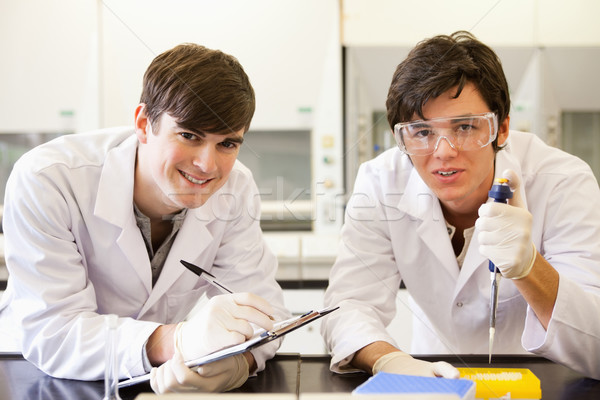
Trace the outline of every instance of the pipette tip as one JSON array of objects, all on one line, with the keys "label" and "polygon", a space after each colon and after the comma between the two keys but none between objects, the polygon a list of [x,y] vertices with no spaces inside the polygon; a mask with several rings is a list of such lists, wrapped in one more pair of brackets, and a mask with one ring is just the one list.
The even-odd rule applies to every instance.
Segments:
[{"label": "pipette tip", "polygon": [[492,352],[494,339],[495,333],[495,329],[494,327],[490,327],[489,332],[489,364],[491,364]]}]

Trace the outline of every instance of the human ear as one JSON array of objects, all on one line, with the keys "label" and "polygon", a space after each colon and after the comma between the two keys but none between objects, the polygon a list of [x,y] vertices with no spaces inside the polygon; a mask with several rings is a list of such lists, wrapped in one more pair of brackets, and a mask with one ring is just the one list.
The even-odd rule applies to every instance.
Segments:
[{"label": "human ear", "polygon": [[143,103],[139,103],[135,110],[135,132],[138,139],[140,143],[147,143],[147,134],[150,132],[151,126],[146,113],[146,105]]},{"label": "human ear", "polygon": [[509,126],[510,116],[506,116],[506,117],[502,123],[498,126],[498,133],[497,142],[498,146],[502,146],[504,144],[508,137],[509,133]]}]

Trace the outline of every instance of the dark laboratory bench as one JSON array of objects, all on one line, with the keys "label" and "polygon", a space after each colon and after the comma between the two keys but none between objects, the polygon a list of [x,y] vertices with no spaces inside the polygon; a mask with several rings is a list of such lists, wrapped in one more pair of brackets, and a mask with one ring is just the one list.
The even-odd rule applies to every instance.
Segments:
[{"label": "dark laboratory bench", "polygon": [[[233,392],[250,393],[293,393],[297,396],[302,393],[312,393],[335,392],[349,393],[369,377],[366,373],[354,373],[341,375],[333,373],[329,370],[330,357],[293,354],[277,354],[273,359],[267,362],[265,371],[250,379],[241,387]],[[0,353],[0,399],[20,400],[87,399],[102,399],[104,386],[102,381],[87,382],[52,378],[46,375],[19,355]],[[532,356],[509,356],[503,355],[494,357],[492,364],[495,367],[529,368],[540,380],[543,400],[577,400],[600,399],[600,381],[587,378],[565,367],[543,358]],[[444,360],[458,367],[488,367],[487,355],[444,356],[424,356],[418,358],[430,361]],[[120,395],[123,400],[133,399],[142,392],[152,392],[148,384],[144,384],[120,390]]]}]

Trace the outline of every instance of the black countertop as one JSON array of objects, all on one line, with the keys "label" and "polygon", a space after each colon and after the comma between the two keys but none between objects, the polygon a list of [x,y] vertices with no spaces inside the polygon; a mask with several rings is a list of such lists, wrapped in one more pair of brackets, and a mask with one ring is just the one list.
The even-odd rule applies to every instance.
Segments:
[{"label": "black countertop", "polygon": [[[330,357],[293,354],[279,354],[267,362],[265,371],[250,379],[241,387],[233,392],[248,393],[293,393],[297,395],[305,393],[341,392],[347,394],[370,377],[366,373],[336,374],[329,370]],[[22,400],[83,399],[102,399],[104,387],[102,380],[90,382],[59,379],[49,377],[18,355],[0,354],[0,399]],[[544,400],[556,400],[600,399],[600,381],[589,379],[565,367],[540,357],[518,355],[520,356],[494,356],[492,367],[528,368],[541,380],[542,396]],[[488,367],[487,355],[445,356],[417,357],[430,361],[444,360],[458,367]],[[120,390],[120,395],[123,400],[134,399],[138,394],[152,391],[147,383]]]}]

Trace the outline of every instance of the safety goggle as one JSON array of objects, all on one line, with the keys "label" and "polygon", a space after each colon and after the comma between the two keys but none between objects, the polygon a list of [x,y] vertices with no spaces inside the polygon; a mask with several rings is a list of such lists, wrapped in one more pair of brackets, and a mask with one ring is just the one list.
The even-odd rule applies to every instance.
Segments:
[{"label": "safety goggle", "polygon": [[446,118],[439,118],[398,123],[394,127],[394,137],[401,151],[409,155],[420,156],[430,155],[436,151],[443,137],[453,149],[461,151],[468,151],[480,149],[488,145],[496,138],[498,129],[498,122],[496,114],[491,112],[481,114],[469,115]]}]

